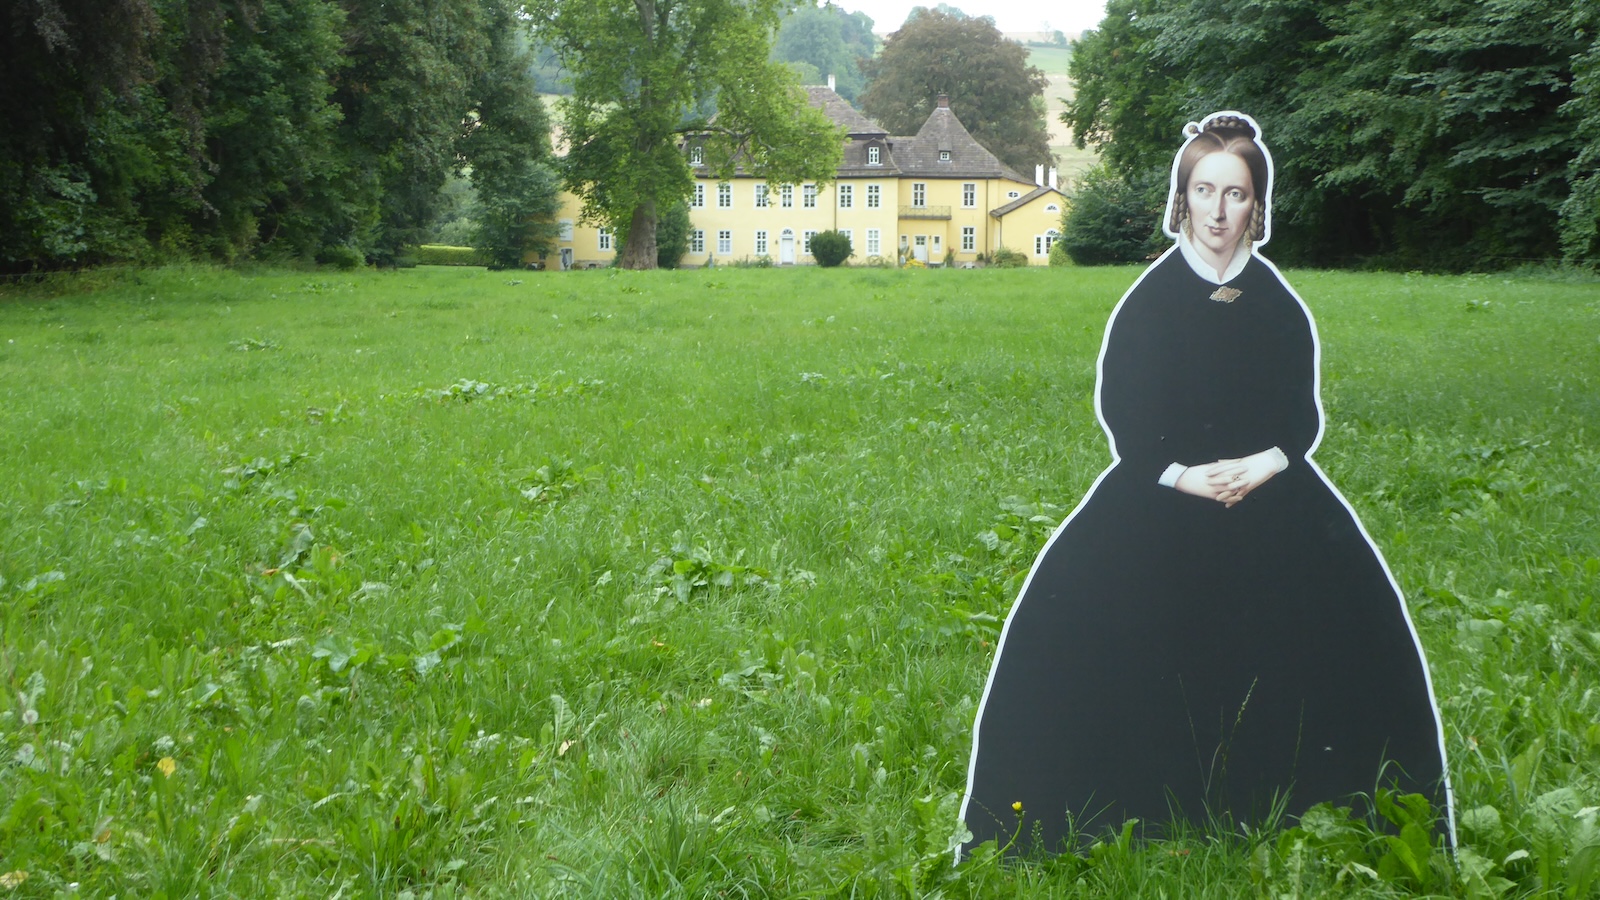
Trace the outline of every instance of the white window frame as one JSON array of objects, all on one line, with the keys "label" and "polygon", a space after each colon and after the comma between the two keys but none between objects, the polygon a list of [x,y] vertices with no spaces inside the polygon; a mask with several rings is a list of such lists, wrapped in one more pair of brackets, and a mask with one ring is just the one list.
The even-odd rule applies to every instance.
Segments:
[{"label": "white window frame", "polygon": [[770,189],[768,183],[760,183],[755,186],[755,208],[762,209],[768,208],[770,204],[769,193]]},{"label": "white window frame", "polygon": [[717,186],[717,208],[722,209],[733,209],[733,184],[726,182],[720,182]]},{"label": "white window frame", "polygon": [[853,235],[853,229],[838,229],[839,233],[845,236],[850,242],[853,256],[855,249],[855,245]]},{"label": "white window frame", "polygon": [[951,151],[947,150],[941,150],[939,153],[939,160],[942,162],[951,162]]},{"label": "white window frame", "polygon": [[869,145],[867,149],[867,165],[872,166],[878,166],[882,164],[881,158],[882,148],[876,145]]},{"label": "white window frame", "polygon": [[780,187],[780,206],[783,208],[793,208],[794,204],[793,189],[793,185],[789,184],[785,184]]},{"label": "white window frame", "polygon": [[689,252],[695,254],[703,254],[705,251],[705,232],[701,229],[692,229],[690,233],[690,241]]},{"label": "white window frame", "polygon": [[841,184],[837,186],[838,200],[838,205],[840,209],[853,209],[853,202],[854,196],[853,185],[847,184]]},{"label": "white window frame", "polygon": [[732,246],[732,231],[729,229],[720,229],[717,234],[717,253],[724,256],[731,255],[733,251]]},{"label": "white window frame", "polygon": [[694,186],[691,201],[691,208],[700,209],[705,207],[705,184],[697,182]]},{"label": "white window frame", "polygon": [[926,182],[913,182],[912,187],[912,208],[926,208]]},{"label": "white window frame", "polygon": [[1043,257],[1047,257],[1054,243],[1060,239],[1060,233],[1055,229],[1051,229],[1042,235],[1037,235],[1035,239],[1035,256]]},{"label": "white window frame", "polygon": [[930,259],[934,254],[942,258],[943,253],[942,248],[942,235],[935,234],[931,236]]},{"label": "white window frame", "polygon": [[977,202],[977,184],[973,182],[966,182],[962,184],[962,206],[967,209],[976,208]]},{"label": "white window frame", "polygon": [[865,251],[868,256],[876,256],[881,255],[881,229],[875,228],[870,228],[866,230],[866,244]]},{"label": "white window frame", "polygon": [[817,207],[818,187],[816,184],[807,183],[802,186],[802,207],[808,209],[813,209]]},{"label": "white window frame", "polygon": [[1010,200],[1014,200],[1019,199],[1021,195],[1020,192],[1014,190],[1007,193],[1007,198]]},{"label": "white window frame", "polygon": [[689,159],[691,166],[699,166],[703,165],[703,148],[699,146],[694,146],[690,148]]},{"label": "white window frame", "polygon": [[606,227],[600,227],[598,230],[598,249],[601,251],[609,251],[613,250],[613,235],[610,229]]},{"label": "white window frame", "polygon": [[961,237],[961,250],[965,252],[970,252],[976,249],[976,226],[962,226]]},{"label": "white window frame", "polygon": [[803,230],[802,255],[811,256],[811,243],[812,239],[818,232],[815,230]]},{"label": "white window frame", "polygon": [[768,256],[768,232],[765,230],[756,230],[754,236],[754,251],[756,256]]},{"label": "white window frame", "polygon": [[866,207],[870,209],[877,209],[881,207],[882,188],[880,184],[868,184],[866,190]]}]

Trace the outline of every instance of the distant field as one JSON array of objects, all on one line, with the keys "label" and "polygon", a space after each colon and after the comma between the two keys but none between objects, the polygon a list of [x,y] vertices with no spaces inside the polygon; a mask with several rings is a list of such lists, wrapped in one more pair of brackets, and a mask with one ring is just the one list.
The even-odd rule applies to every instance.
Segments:
[{"label": "distant field", "polygon": [[1029,64],[1038,67],[1047,74],[1053,75],[1057,74],[1062,75],[1067,74],[1071,55],[1071,49],[1066,47],[1051,47],[1029,46],[1028,50],[1029,56],[1028,60]]},{"label": "distant field", "polygon": [[534,273],[432,268],[395,272],[236,272],[173,268],[1,290],[0,675],[0,884],[20,897],[1202,897],[1593,896],[1600,799],[1600,645],[1595,598],[1600,595],[1600,284],[1577,278],[1288,273],[1320,319],[1328,429],[1317,458],[1364,518],[1409,597],[1443,711],[1464,843],[1459,859],[1332,812],[1279,834],[1211,835],[1148,847],[1111,840],[1086,856],[1014,865],[948,863],[974,714],[1000,621],[1039,545],[1109,459],[1091,400],[1104,320],[1137,268],[970,271],[826,270]]}]

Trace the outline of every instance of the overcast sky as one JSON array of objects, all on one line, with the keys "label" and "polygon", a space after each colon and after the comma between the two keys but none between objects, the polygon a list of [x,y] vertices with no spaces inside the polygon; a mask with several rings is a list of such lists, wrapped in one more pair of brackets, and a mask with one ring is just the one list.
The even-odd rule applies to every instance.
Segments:
[{"label": "overcast sky", "polygon": [[[1060,30],[1069,34],[1096,27],[1104,16],[1105,0],[1060,0],[1044,4],[1036,0],[943,0],[968,14],[992,16],[1001,32],[1030,32],[1048,30]],[[834,0],[834,4],[850,12],[864,12],[874,20],[874,30],[882,34],[897,30],[914,6],[936,7],[941,0]]]}]

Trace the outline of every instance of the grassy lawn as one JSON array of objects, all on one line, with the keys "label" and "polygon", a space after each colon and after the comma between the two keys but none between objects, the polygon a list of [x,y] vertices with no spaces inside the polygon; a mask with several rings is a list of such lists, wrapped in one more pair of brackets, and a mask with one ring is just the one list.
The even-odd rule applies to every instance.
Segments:
[{"label": "grassy lawn", "polygon": [[1087,856],[1021,864],[947,862],[975,710],[999,624],[1036,550],[1109,459],[1092,407],[1094,364],[1106,316],[1136,269],[933,271],[837,270],[527,273],[425,268],[395,273],[243,273],[171,268],[0,293],[0,460],[0,896],[169,896],[970,896],[1593,896],[1600,859],[1600,610],[1600,282],[1551,278],[1288,273],[1320,319],[1328,429],[1317,458],[1364,518],[1407,594],[1434,671],[1463,831],[1459,865],[1331,813],[1283,832],[1144,846],[1109,840]]}]

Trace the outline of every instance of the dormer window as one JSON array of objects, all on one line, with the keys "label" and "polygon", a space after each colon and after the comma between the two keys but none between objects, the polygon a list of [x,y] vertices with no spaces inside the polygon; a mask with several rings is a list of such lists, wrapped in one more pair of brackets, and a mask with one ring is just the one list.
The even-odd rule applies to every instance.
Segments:
[{"label": "dormer window", "polygon": [[951,151],[947,150],[941,150],[939,153],[939,162],[951,162]]},{"label": "dormer window", "polygon": [[703,165],[703,148],[699,146],[690,147],[689,156],[689,161],[692,166],[699,166]]},{"label": "dormer window", "polygon": [[881,165],[881,147],[874,145],[870,145],[867,149],[867,164],[874,166]]},{"label": "dormer window", "polygon": [[1011,200],[1015,200],[1020,198],[1021,194],[1017,191],[1009,191],[1007,194],[1007,198]]}]

